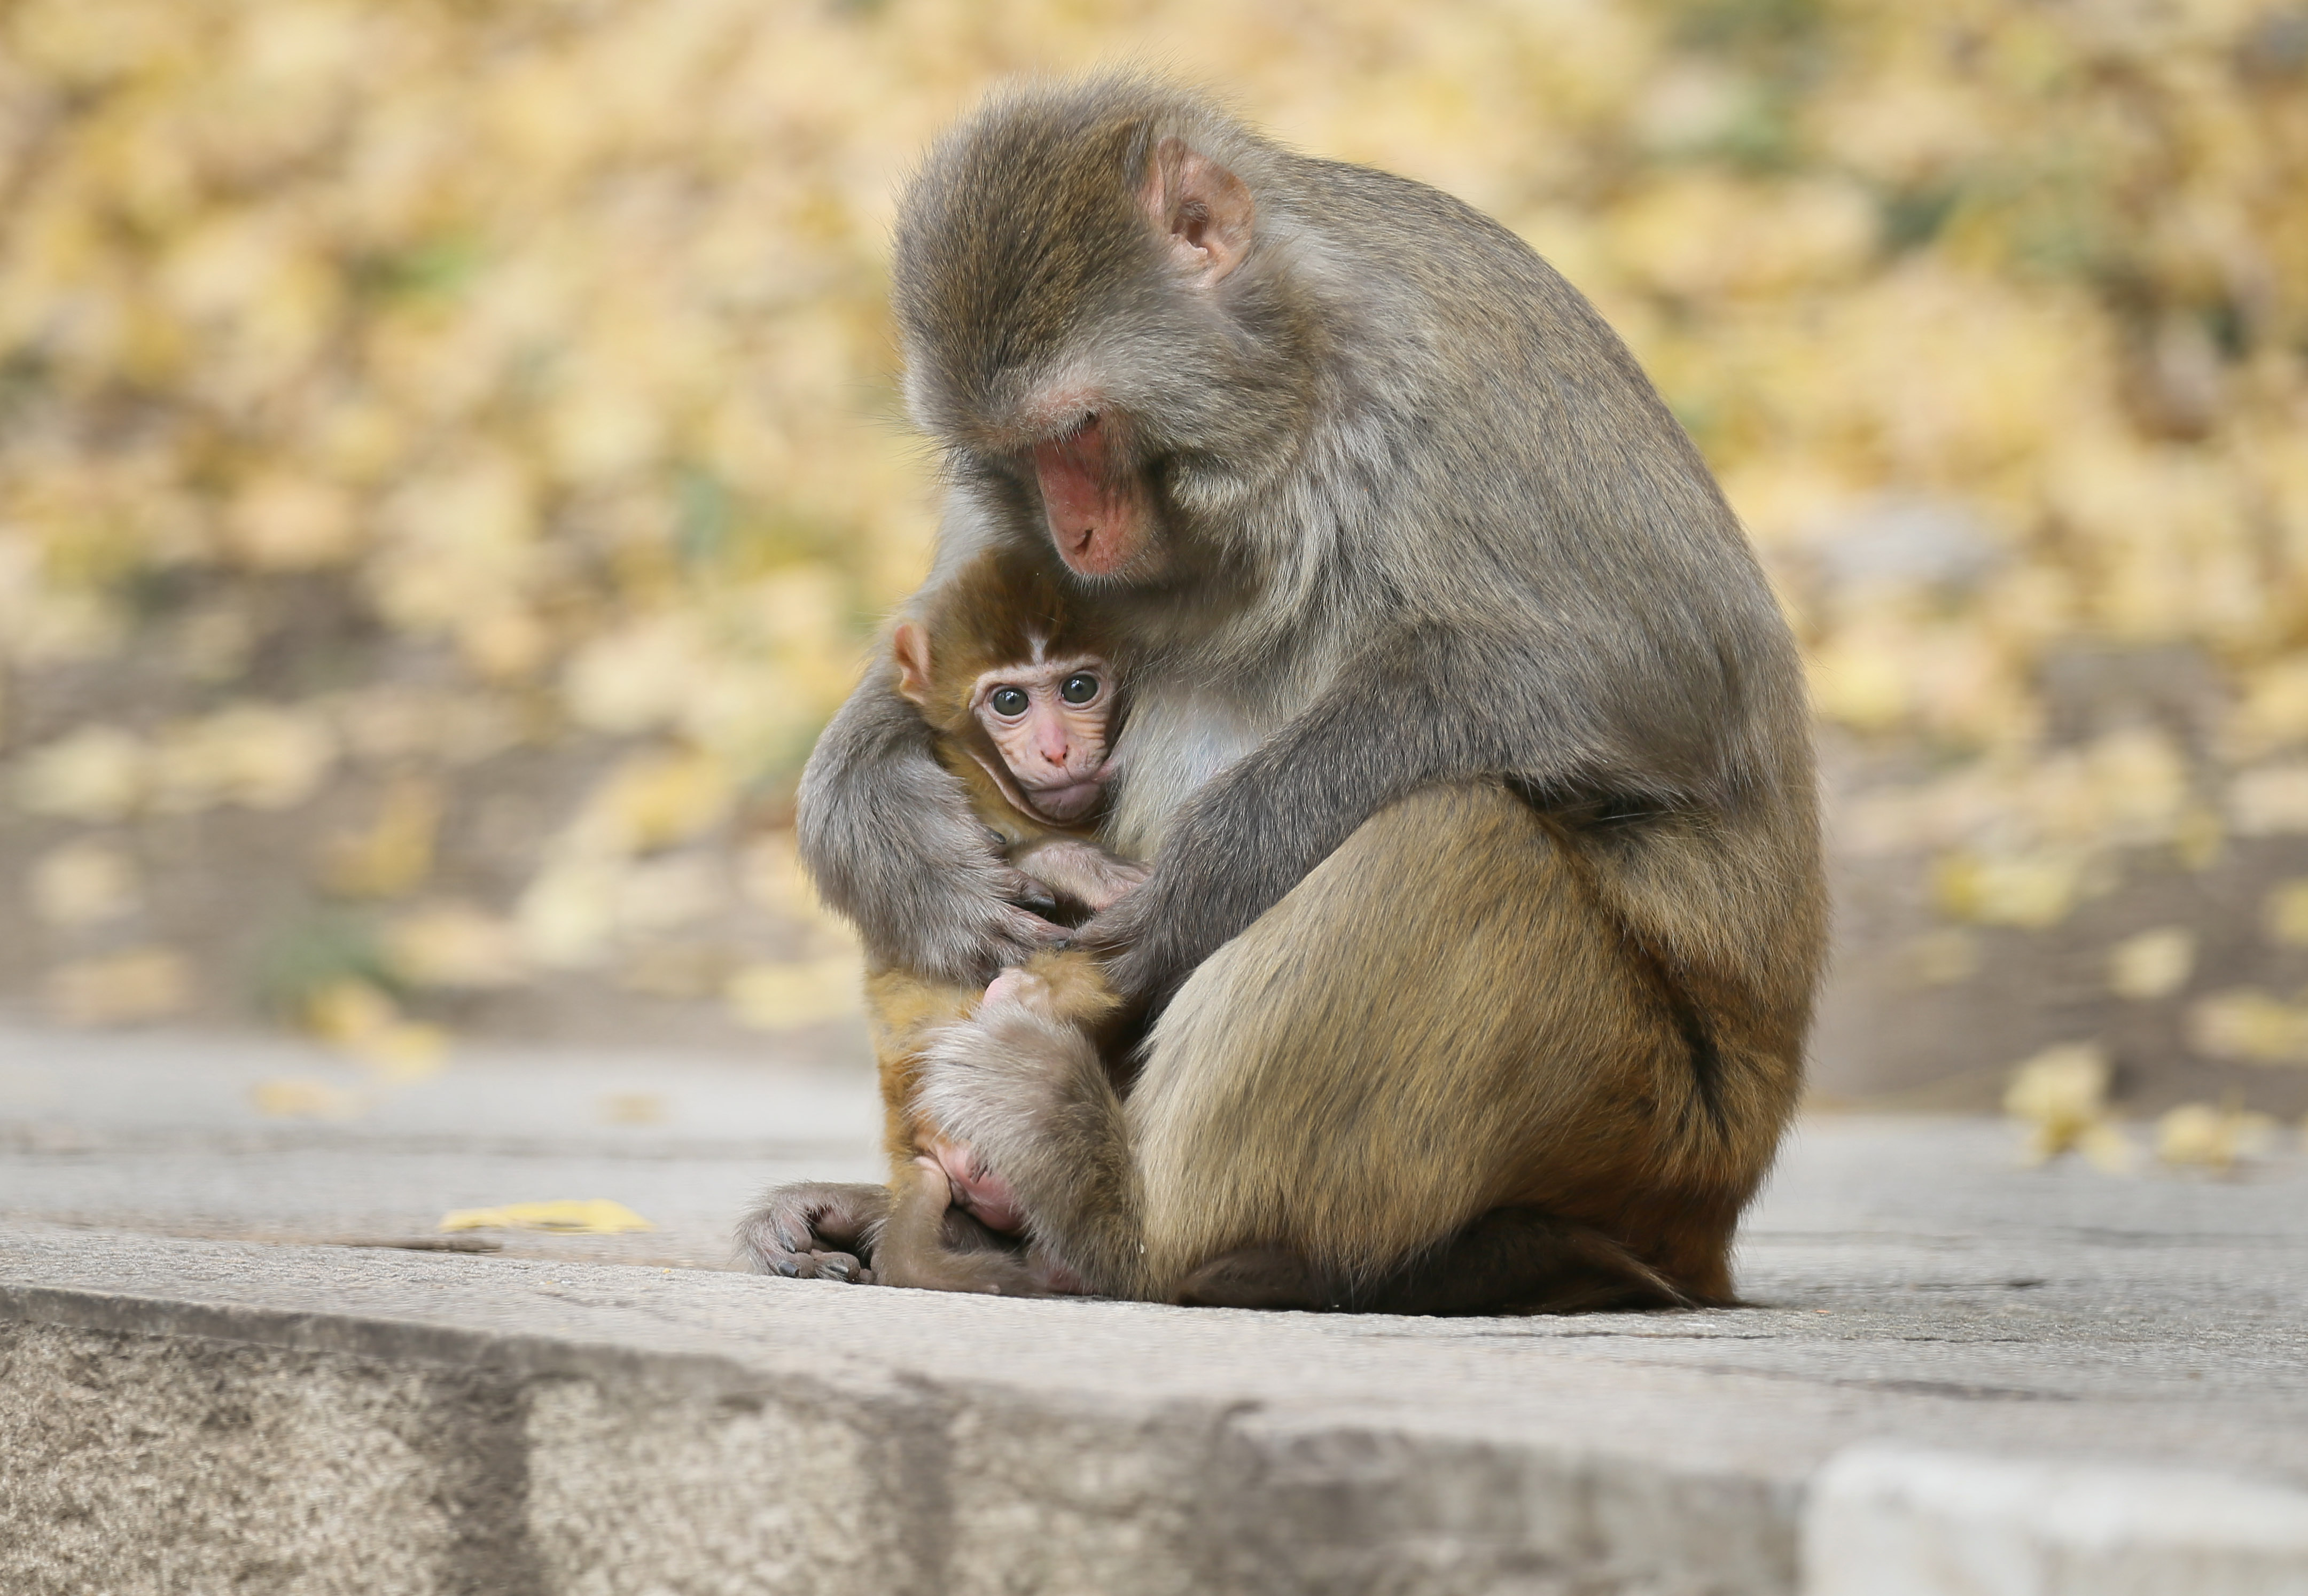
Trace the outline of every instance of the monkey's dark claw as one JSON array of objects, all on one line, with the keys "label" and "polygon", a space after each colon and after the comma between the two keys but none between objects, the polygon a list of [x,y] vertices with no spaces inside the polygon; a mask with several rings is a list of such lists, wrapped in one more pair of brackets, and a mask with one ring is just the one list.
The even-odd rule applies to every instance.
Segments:
[{"label": "monkey's dark claw", "polygon": [[864,1272],[857,1259],[846,1254],[818,1252],[810,1255],[814,1266],[815,1278],[848,1283],[863,1283],[860,1278]]}]

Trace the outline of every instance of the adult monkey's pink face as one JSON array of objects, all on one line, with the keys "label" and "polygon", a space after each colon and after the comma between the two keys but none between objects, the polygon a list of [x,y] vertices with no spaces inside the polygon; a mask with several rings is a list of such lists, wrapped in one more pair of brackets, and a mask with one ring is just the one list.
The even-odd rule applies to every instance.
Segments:
[{"label": "adult monkey's pink face", "polygon": [[[1125,427],[1102,407],[1096,390],[1071,384],[1031,407],[1064,428],[1033,445],[1032,466],[1049,533],[1059,555],[1072,571],[1086,577],[1127,577],[1145,554],[1153,526],[1144,469],[1130,458]],[[1140,210],[1157,233],[1165,268],[1188,293],[1209,293],[1240,264],[1253,235],[1254,206],[1246,186],[1234,174],[1173,138],[1160,141],[1136,197]]]},{"label": "adult monkey's pink face", "polygon": [[1125,573],[1143,553],[1151,522],[1141,473],[1117,468],[1109,419],[1093,412],[1069,435],[1036,444],[1031,458],[1047,527],[1059,556],[1079,575],[1107,577]]}]

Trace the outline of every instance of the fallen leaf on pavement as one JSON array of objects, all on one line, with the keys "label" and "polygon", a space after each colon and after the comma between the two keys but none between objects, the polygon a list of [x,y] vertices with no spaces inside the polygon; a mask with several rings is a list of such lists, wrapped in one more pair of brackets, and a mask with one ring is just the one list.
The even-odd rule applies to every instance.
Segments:
[{"label": "fallen leaf on pavement", "polygon": [[284,1077],[261,1082],[251,1090],[251,1098],[258,1111],[269,1117],[289,1119],[350,1120],[358,1116],[370,1105],[361,1094],[329,1083],[297,1077]]},{"label": "fallen leaf on pavement", "polygon": [[609,1234],[655,1230],[654,1225],[618,1202],[606,1199],[524,1202],[496,1207],[452,1211],[444,1216],[439,1228],[443,1232],[497,1228],[544,1231],[564,1233]]}]

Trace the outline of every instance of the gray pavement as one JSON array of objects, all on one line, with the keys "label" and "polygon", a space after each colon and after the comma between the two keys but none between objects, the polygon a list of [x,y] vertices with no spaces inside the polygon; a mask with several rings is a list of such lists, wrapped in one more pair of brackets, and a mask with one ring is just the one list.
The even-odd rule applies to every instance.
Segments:
[{"label": "gray pavement", "polygon": [[[561,1049],[460,1047],[431,1078],[399,1084],[320,1047],[275,1037],[73,1034],[0,1029],[0,1217],[177,1236],[318,1243],[426,1237],[450,1210],[565,1198],[613,1198],[652,1222],[656,1231],[613,1237],[488,1231],[508,1255],[728,1268],[734,1217],[765,1184],[796,1178],[882,1179],[874,1083],[861,1033],[830,1060],[770,1040],[746,1057]],[[266,1087],[288,1086],[272,1099],[333,1110],[343,1118],[285,1117],[263,1111]]]},{"label": "gray pavement", "polygon": [[[875,1110],[866,1072],[799,1060],[475,1054],[339,1123],[269,1119],[253,1106],[258,1083],[341,1069],[284,1043],[0,1035],[0,1591],[985,1592],[1808,1592],[1811,1596],[2308,1592],[2308,1169],[2293,1150],[2223,1179],[2018,1167],[2016,1133],[1995,1121],[1813,1117],[1800,1128],[1742,1243],[1743,1310],[1523,1321],[1257,1315],[1097,1302],[1019,1303],[715,1274],[736,1207],[768,1179],[871,1176]],[[624,1201],[662,1228],[626,1238],[498,1234],[507,1251],[478,1257],[311,1244],[423,1236],[447,1207],[596,1196]],[[656,1124],[610,1123],[640,1096],[659,1099]]]}]

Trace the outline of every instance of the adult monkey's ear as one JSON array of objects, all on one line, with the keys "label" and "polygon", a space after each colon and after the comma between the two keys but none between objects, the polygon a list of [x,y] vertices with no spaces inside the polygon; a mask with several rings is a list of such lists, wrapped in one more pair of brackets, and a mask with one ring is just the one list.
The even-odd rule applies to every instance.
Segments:
[{"label": "adult monkey's ear", "polygon": [[911,619],[900,622],[894,631],[892,650],[899,674],[898,690],[900,695],[919,706],[927,704],[930,688],[930,656],[928,638],[925,627]]},{"label": "adult monkey's ear", "polygon": [[1248,188],[1232,171],[1197,151],[1176,137],[1167,137],[1158,143],[1139,199],[1146,213],[1163,234],[1171,257],[1205,283],[1216,283],[1237,267],[1248,251],[1253,236],[1255,207]]}]

